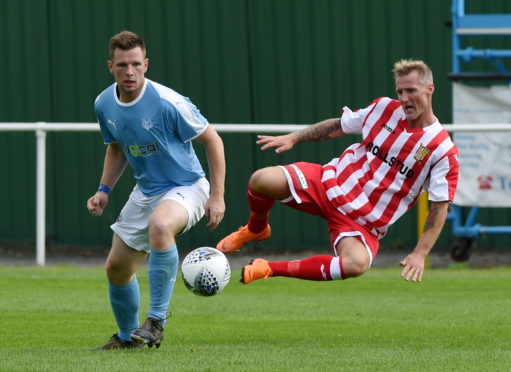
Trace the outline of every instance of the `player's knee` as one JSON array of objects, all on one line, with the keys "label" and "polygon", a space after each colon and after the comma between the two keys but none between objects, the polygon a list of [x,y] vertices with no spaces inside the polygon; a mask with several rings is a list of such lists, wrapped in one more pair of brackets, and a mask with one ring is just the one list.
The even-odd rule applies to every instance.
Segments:
[{"label": "player's knee", "polygon": [[268,167],[260,169],[253,173],[248,183],[249,189],[256,192],[274,199],[283,199],[289,195],[289,188],[287,184],[287,181],[282,170],[277,167]]},{"label": "player's knee", "polygon": [[357,277],[363,274],[368,269],[362,265],[354,265],[347,267],[345,270],[345,274],[346,278]]},{"label": "player's knee", "polygon": [[254,191],[261,192],[268,187],[269,183],[271,180],[268,174],[270,168],[263,168],[254,172],[251,176],[249,180],[249,188]]},{"label": "player's knee", "polygon": [[150,219],[148,228],[150,237],[153,236],[160,236],[158,237],[169,235],[171,232],[171,227],[170,223],[161,219]]},{"label": "player's knee", "polygon": [[356,237],[343,237],[337,244],[336,248],[339,254],[342,258],[343,277],[346,278],[361,276],[369,267],[371,258],[364,244]]},{"label": "player's knee", "polygon": [[107,276],[108,280],[112,283],[117,284],[123,284],[128,281],[132,274],[125,265],[112,259],[108,259],[105,263],[105,269]]},{"label": "player's knee", "polygon": [[185,221],[181,222],[174,220],[151,219],[148,227],[150,244],[152,249],[162,250],[167,249],[175,243],[175,237],[179,232],[183,230],[185,226]]},{"label": "player's knee", "polygon": [[357,257],[343,257],[343,264],[344,276],[347,278],[353,277],[357,277],[361,275],[366,272],[369,266],[369,261],[365,258],[355,256]]}]

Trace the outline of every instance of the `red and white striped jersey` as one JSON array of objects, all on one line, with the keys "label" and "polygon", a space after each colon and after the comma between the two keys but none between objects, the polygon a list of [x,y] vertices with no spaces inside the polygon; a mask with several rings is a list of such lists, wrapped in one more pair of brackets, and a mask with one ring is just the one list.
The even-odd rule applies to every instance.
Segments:
[{"label": "red and white striped jersey", "polygon": [[424,128],[410,128],[399,101],[384,97],[375,100],[366,108],[353,112],[344,106],[341,122],[344,133],[361,133],[363,140],[347,148],[340,157],[334,159],[324,166],[322,181],[328,198],[340,212],[348,216],[365,227],[379,238],[383,237],[390,226],[409,209],[413,206],[421,192],[427,188],[430,201],[452,201],[457,186],[458,172],[457,150],[448,133],[438,121]]}]

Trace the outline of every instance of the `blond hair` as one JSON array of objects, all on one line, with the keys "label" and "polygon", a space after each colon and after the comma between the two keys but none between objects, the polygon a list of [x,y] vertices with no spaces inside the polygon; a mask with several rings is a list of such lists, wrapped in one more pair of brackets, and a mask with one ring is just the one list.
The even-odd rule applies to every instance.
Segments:
[{"label": "blond hair", "polygon": [[399,61],[395,62],[393,70],[394,78],[396,79],[400,77],[405,76],[413,71],[417,71],[422,82],[427,83],[433,83],[433,75],[431,70],[427,64],[420,60],[406,59],[402,59]]}]

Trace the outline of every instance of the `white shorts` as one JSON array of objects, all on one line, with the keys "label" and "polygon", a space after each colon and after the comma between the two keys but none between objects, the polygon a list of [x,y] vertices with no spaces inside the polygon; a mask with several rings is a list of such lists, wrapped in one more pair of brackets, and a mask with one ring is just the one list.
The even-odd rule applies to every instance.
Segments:
[{"label": "white shorts", "polygon": [[205,205],[209,197],[210,186],[207,178],[201,178],[196,183],[189,186],[180,186],[158,195],[148,197],[143,194],[136,185],[131,193],[116,222],[111,225],[111,229],[130,247],[136,250],[149,252],[150,248],[148,229],[148,224],[149,218],[153,211],[162,200],[172,200],[183,206],[188,211],[188,223],[181,233],[186,232],[200,220],[205,214]]}]

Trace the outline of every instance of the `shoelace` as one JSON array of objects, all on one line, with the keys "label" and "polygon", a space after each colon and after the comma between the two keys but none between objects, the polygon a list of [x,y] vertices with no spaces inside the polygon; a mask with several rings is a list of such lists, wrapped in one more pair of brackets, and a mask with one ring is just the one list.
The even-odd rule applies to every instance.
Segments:
[{"label": "shoelace", "polygon": [[157,328],[158,330],[163,331],[163,322],[173,316],[171,312],[169,312],[164,319],[158,319],[150,318],[151,323],[151,327]]}]

